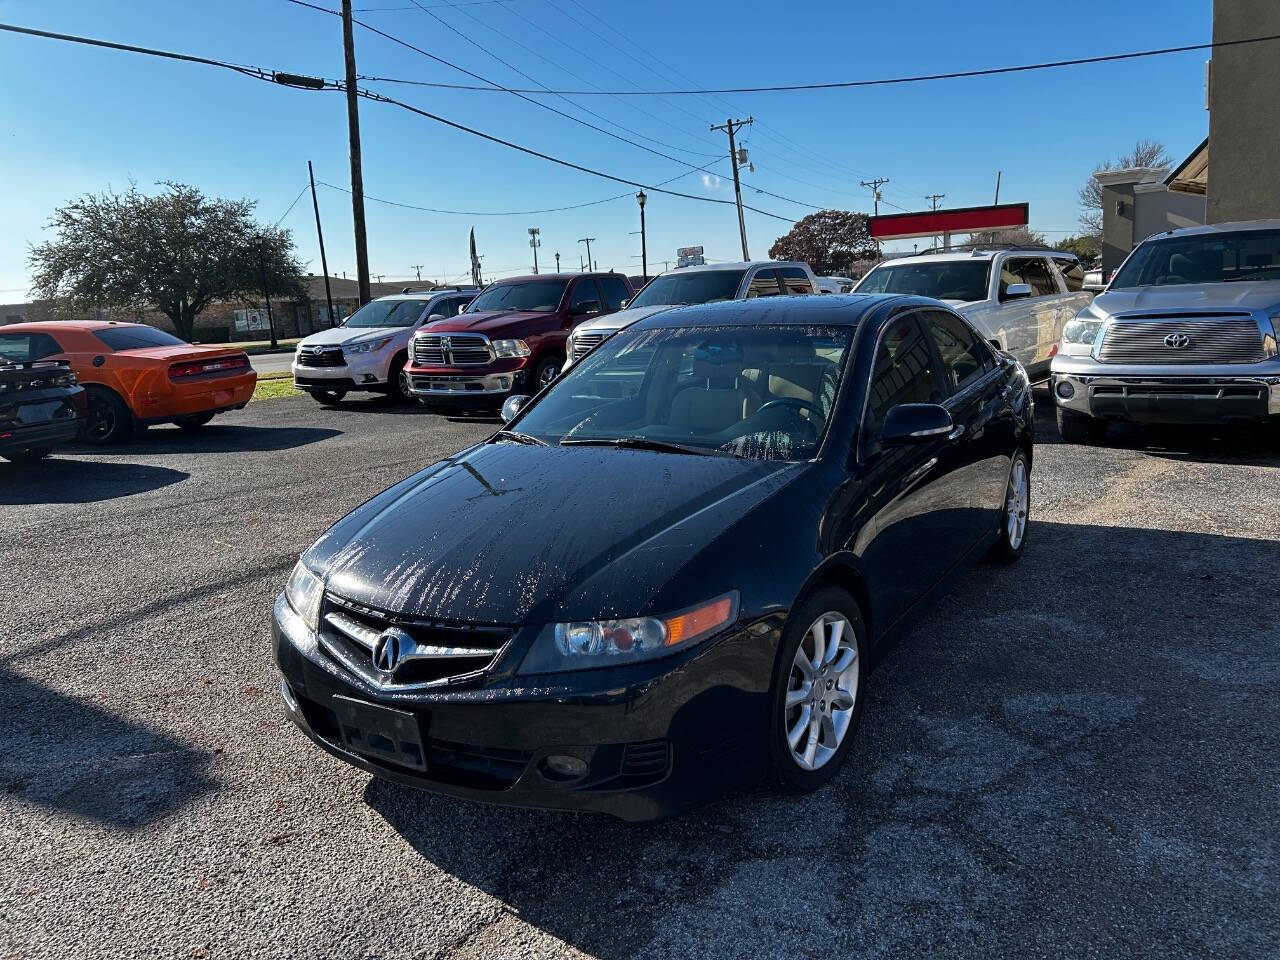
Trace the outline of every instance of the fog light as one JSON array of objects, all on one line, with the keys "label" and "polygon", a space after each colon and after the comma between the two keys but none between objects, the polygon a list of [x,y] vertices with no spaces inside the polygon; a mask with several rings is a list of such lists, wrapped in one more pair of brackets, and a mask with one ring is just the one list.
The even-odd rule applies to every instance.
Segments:
[{"label": "fog light", "polygon": [[510,379],[506,377],[501,377],[498,382],[500,389],[506,389],[510,387],[511,383]]},{"label": "fog light", "polygon": [[588,772],[588,764],[583,760],[576,757],[564,755],[550,755],[543,759],[540,766],[542,774],[549,779],[564,782],[580,779]]},{"label": "fog light", "polygon": [[1063,380],[1056,385],[1056,392],[1058,397],[1065,400],[1072,398],[1074,395],[1074,387],[1069,381]]}]

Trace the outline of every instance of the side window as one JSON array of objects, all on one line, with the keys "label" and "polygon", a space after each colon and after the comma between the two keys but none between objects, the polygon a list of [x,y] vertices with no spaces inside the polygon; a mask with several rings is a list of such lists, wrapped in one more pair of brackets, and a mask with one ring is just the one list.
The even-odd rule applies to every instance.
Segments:
[{"label": "side window", "polygon": [[593,278],[587,278],[579,281],[575,287],[569,303],[569,310],[571,314],[581,310],[589,304],[594,304],[597,312],[601,307],[599,291]]},{"label": "side window", "polygon": [[771,270],[759,270],[752,278],[746,295],[747,299],[759,297],[780,296],[781,292],[775,273]]},{"label": "side window", "polygon": [[868,430],[874,434],[883,424],[886,415],[893,406],[906,403],[940,403],[945,398],[938,375],[933,366],[933,355],[914,316],[906,316],[893,321],[878,345],[869,386],[868,405]]},{"label": "side window", "polygon": [[622,301],[628,299],[632,296],[623,280],[617,276],[605,276],[598,280],[603,289],[606,300],[605,309],[609,311],[615,311],[621,309]]},{"label": "side window", "polygon": [[1028,257],[1024,258],[1009,258],[1005,263],[1001,276],[1000,294],[1003,297],[1008,285],[1012,283],[1025,283],[1032,286],[1032,296],[1042,296],[1055,294],[1059,292],[1046,260],[1041,257]]},{"label": "side window", "polygon": [[786,294],[812,294],[816,292],[804,270],[798,267],[780,267],[777,271],[783,282]]},{"label": "side window", "polygon": [[62,349],[52,336],[42,333],[0,334],[0,361],[23,363],[33,362],[62,353]]},{"label": "side window", "polygon": [[1068,291],[1074,293],[1083,289],[1085,271],[1079,261],[1073,258],[1057,257],[1054,260],[1062,274]]},{"label": "side window", "polygon": [[941,360],[943,375],[950,392],[954,393],[979,379],[987,372],[995,367],[995,361],[991,353],[976,334],[959,317],[938,311],[931,311],[923,314],[921,318]]}]

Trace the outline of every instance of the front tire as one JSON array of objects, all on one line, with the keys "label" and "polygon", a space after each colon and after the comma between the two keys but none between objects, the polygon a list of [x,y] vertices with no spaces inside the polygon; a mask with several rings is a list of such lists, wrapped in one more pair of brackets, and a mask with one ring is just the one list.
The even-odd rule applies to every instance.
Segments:
[{"label": "front tire", "polygon": [[1055,410],[1057,427],[1060,435],[1065,442],[1084,445],[1095,445],[1103,441],[1109,425],[1107,420],[1071,411],[1059,406]]},{"label": "front tire", "polygon": [[409,377],[405,370],[408,357],[400,357],[393,361],[389,370],[388,379],[388,396],[393,402],[400,403],[408,402],[411,398]]},{"label": "front tire", "polygon": [[533,376],[533,385],[535,393],[539,392],[556,379],[560,372],[564,362],[563,358],[556,355],[548,355],[541,358],[535,368]]},{"label": "front tire", "polygon": [[861,612],[855,600],[842,589],[830,587],[819,590],[790,614],[775,667],[771,695],[770,754],[773,773],[786,789],[804,793],[821,787],[837,773],[847,756],[863,711],[866,668],[866,632]]},{"label": "front tire", "polygon": [[18,450],[12,450],[1,455],[10,462],[21,465],[32,465],[49,456],[53,449],[53,445],[44,445],[46,446],[30,447]]},{"label": "front tire", "polygon": [[322,405],[331,407],[340,404],[346,395],[346,391],[340,390],[314,390],[309,391],[311,398]]},{"label": "front tire", "polygon": [[998,563],[1012,563],[1021,556],[1025,547],[1030,517],[1030,472],[1029,461],[1025,450],[1019,449],[1013,458],[1000,515],[999,539],[992,548],[988,559]]},{"label": "front tire", "polygon": [[91,444],[102,445],[121,443],[128,440],[134,429],[132,413],[122,399],[111,390],[91,384],[87,389],[88,413],[83,435],[85,440]]}]

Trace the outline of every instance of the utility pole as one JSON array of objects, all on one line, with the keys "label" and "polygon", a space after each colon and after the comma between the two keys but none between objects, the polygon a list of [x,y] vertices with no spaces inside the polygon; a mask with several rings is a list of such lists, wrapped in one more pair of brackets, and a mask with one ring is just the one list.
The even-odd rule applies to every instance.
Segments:
[{"label": "utility pole", "polygon": [[371,299],[366,232],[359,124],[357,87],[351,0],[341,0],[345,65],[345,83],[347,100],[350,153],[350,170],[359,300],[361,307]]},{"label": "utility pole", "polygon": [[861,186],[870,188],[872,190],[874,203],[874,215],[878,217],[878,206],[882,198],[881,187],[891,181],[887,178],[876,178],[870,181],[860,181]]},{"label": "utility pole", "polygon": [[730,156],[732,165],[735,194],[743,258],[745,262],[750,259],[748,250],[739,176],[739,159],[735,144],[735,131],[745,125],[751,125],[753,121],[753,116],[746,119],[736,121],[731,118],[723,125],[712,125],[709,129],[713,132],[725,130],[728,135]]},{"label": "utility pole", "polygon": [[927,195],[925,199],[931,202],[931,207],[933,211],[937,211],[939,201],[945,198],[945,194],[935,194],[931,195]]},{"label": "utility pole", "polygon": [[379,283],[382,283],[383,279],[384,279],[385,275],[377,275],[373,278]]},{"label": "utility pole", "polygon": [[529,244],[533,252],[533,272],[536,276],[539,272],[537,258],[537,251],[540,244],[540,228],[528,228],[528,232],[530,237]]},{"label": "utility pole", "polygon": [[312,163],[308,160],[308,167],[317,231],[323,273],[327,307],[328,313],[327,320],[330,327],[334,326],[336,322],[332,297],[330,280],[327,267],[327,262],[319,212]]},{"label": "utility pole", "polygon": [[278,347],[278,342],[269,293],[265,253],[264,246],[260,242],[259,249],[260,273],[263,292],[267,310],[271,337],[271,347],[274,349]]},{"label": "utility pole", "polygon": [[587,252],[586,256],[587,268],[591,269],[592,260],[591,255],[590,245],[596,238],[585,237],[580,239],[578,242],[585,243]]},{"label": "utility pole", "polygon": [[418,282],[421,283],[421,269],[423,265],[411,265],[411,269],[415,270]]},{"label": "utility pole", "polygon": [[995,192],[994,202],[995,206],[999,204],[999,196],[1001,183],[1002,171],[998,171],[997,176]]}]

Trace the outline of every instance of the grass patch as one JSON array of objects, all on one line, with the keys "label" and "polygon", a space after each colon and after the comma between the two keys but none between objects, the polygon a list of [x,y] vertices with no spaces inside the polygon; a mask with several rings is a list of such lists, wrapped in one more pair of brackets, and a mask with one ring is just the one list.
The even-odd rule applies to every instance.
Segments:
[{"label": "grass patch", "polygon": [[259,374],[257,384],[250,402],[302,395],[303,391],[294,386],[291,373],[286,372]]}]

